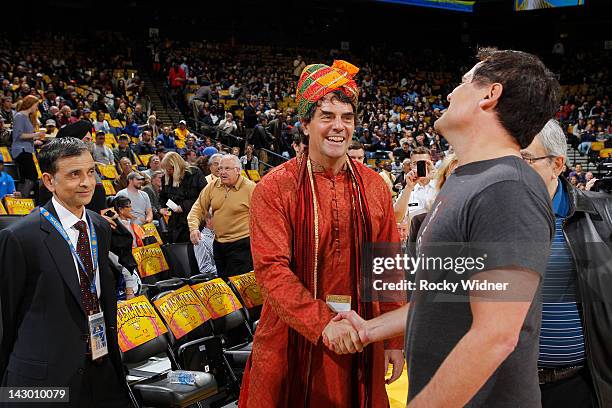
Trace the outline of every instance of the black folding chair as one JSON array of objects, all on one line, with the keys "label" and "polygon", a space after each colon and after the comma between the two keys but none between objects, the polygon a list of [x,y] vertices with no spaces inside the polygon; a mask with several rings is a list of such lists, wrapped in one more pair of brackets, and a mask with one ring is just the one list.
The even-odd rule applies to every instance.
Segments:
[{"label": "black folding chair", "polygon": [[[218,393],[216,380],[211,373],[198,372],[197,375],[203,378],[203,385],[189,385],[172,383],[168,377],[169,371],[160,373],[147,373],[152,375],[132,382],[126,380],[132,402],[136,408],[140,408],[144,406],[167,407],[187,407],[194,404],[202,406],[199,402],[205,402]],[[162,354],[167,354],[172,361],[172,356],[168,354],[168,337],[164,334],[122,354],[122,361],[126,366],[145,363],[152,357]],[[139,370],[136,374],[140,376],[148,374]]]}]

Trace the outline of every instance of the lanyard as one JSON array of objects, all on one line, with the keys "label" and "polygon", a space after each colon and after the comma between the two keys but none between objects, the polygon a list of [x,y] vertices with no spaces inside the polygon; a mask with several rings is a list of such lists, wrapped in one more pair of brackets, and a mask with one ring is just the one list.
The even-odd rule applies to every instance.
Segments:
[{"label": "lanyard", "polygon": [[[71,241],[62,225],[49,211],[44,208],[41,208],[41,213],[55,228],[66,241],[68,244],[72,253],[76,259],[78,264],[81,268],[85,275],[89,280],[89,277],[80,257],[76,251]],[[98,259],[98,251],[96,233],[91,223],[91,220],[87,216],[91,238],[91,246],[93,269],[93,277],[91,280],[90,290],[92,294],[96,294],[96,278]]]}]

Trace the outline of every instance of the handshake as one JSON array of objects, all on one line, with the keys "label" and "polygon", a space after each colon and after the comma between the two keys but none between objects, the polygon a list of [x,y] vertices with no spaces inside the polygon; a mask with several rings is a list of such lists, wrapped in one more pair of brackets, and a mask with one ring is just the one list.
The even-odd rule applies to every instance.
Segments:
[{"label": "handshake", "polygon": [[368,335],[367,322],[352,310],[348,312],[341,312],[330,321],[323,331],[322,336],[324,345],[332,351],[338,354],[350,354],[363,351],[363,348],[372,342]]}]

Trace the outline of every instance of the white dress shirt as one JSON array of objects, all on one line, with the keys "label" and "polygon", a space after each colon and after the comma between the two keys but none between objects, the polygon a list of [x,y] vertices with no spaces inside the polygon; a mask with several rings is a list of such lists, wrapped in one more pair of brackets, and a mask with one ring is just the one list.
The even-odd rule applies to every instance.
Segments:
[{"label": "white dress shirt", "polygon": [[[74,214],[64,207],[53,197],[52,199],[52,203],[57,213],[58,219],[68,236],[75,250],[77,247],[79,232],[74,226],[80,220],[84,221],[86,225],[90,244],[90,252],[91,250],[91,233],[87,219],[85,209],[83,210],[83,214],[81,218],[76,217]],[[102,255],[98,249],[98,264],[95,273],[96,289],[98,298],[100,298],[100,283],[99,264],[99,260]],[[75,269],[79,283],[80,283],[79,265],[75,254],[71,251],[73,258]]]},{"label": "white dress shirt", "polygon": [[[431,180],[429,183],[423,186],[418,183],[415,185],[411,192],[409,204],[404,218],[408,217],[408,223],[410,219],[416,215],[429,211],[437,195],[437,191],[435,185],[435,180]],[[401,191],[404,195],[405,189]]]}]

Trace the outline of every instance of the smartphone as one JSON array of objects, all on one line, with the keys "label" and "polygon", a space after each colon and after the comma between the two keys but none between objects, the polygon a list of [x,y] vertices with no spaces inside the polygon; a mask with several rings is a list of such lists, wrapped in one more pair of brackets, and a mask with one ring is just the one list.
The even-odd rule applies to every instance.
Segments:
[{"label": "smartphone", "polygon": [[416,164],[417,168],[417,177],[426,177],[427,175],[427,162],[424,160],[420,160],[419,162],[418,160]]}]

